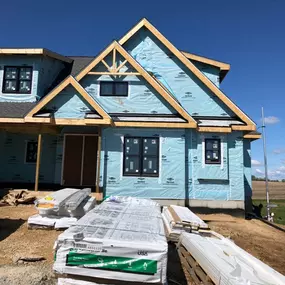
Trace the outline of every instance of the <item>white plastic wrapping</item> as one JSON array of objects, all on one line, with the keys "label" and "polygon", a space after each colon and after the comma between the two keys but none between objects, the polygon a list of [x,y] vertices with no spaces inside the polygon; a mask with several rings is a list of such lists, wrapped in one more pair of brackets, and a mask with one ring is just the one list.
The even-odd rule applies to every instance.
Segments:
[{"label": "white plastic wrapping", "polygon": [[166,242],[159,204],[151,200],[126,197],[111,197],[95,208],[88,213],[73,226],[60,235],[56,243],[56,260],[54,264],[54,270],[60,274],[72,274],[91,277],[104,278],[126,281],[156,283],[166,283],[167,254],[168,248]]},{"label": "white plastic wrapping", "polygon": [[[86,281],[80,280],[69,278],[58,278],[58,283],[56,284],[61,285],[106,285],[102,283],[98,283]],[[110,285],[109,283],[108,285]]]},{"label": "white plastic wrapping", "polygon": [[186,233],[181,233],[180,242],[199,264],[215,284],[224,285],[258,285],[256,284],[265,285],[277,285],[285,284],[285,277],[270,267],[254,257],[236,245],[231,241],[220,236],[219,238],[215,237],[205,237],[201,235]]}]

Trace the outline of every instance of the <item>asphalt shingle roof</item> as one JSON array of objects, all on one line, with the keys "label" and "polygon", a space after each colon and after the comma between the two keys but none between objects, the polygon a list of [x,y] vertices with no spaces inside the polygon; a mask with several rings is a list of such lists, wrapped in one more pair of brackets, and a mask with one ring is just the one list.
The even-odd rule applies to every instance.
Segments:
[{"label": "asphalt shingle roof", "polygon": [[0,102],[0,118],[23,118],[37,103],[38,102]]},{"label": "asphalt shingle roof", "polygon": [[68,57],[74,60],[73,63],[71,71],[71,75],[74,76],[75,76],[83,69],[92,61],[93,61],[95,57],[89,56],[70,56]]}]

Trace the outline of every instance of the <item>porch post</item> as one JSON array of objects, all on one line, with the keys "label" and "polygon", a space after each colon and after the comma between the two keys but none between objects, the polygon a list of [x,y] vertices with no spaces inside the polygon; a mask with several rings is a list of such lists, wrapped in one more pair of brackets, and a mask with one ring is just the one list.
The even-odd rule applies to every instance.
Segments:
[{"label": "porch post", "polygon": [[96,181],[96,199],[99,199],[99,194],[100,190],[99,187],[100,171],[100,167],[101,151],[101,129],[99,129],[98,132],[98,141],[97,158],[97,164]]},{"label": "porch post", "polygon": [[37,155],[36,167],[35,180],[35,191],[38,191],[39,173],[40,169],[41,150],[42,138],[42,134],[40,133],[38,134],[38,138]]}]

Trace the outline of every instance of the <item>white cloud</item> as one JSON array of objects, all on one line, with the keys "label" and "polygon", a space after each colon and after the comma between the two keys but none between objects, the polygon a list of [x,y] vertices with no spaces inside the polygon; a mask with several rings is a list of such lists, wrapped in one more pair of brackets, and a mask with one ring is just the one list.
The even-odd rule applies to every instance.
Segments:
[{"label": "white cloud", "polygon": [[265,173],[261,170],[257,168],[256,170],[255,168],[255,172],[259,174],[263,174]]},{"label": "white cloud", "polygon": [[252,166],[259,166],[263,164],[260,162],[260,161],[252,159],[251,162]]},{"label": "white cloud", "polygon": [[285,148],[281,148],[273,150],[273,153],[276,154],[280,154],[285,153]]},{"label": "white cloud", "polygon": [[281,121],[280,120],[280,119],[274,116],[269,116],[264,118],[265,124],[275,124]]}]

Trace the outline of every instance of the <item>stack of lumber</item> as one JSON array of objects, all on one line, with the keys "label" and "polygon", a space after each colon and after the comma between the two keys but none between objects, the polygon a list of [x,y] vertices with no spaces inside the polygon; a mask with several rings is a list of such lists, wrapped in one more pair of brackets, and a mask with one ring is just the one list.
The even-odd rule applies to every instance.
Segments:
[{"label": "stack of lumber", "polygon": [[142,199],[127,197],[110,197],[94,209],[89,212],[76,223],[59,236],[55,244],[55,251],[56,259],[54,265],[54,271],[62,277],[69,277],[76,276],[83,281],[90,277],[94,283],[99,279],[104,280],[100,284],[104,283],[119,284],[116,282],[123,282],[123,284],[139,282],[140,283],[155,283],[162,284],[166,283],[167,254],[168,250],[159,204],[149,199]]},{"label": "stack of lumber", "polygon": [[267,284],[276,285],[285,284],[285,277],[270,267],[254,257],[239,247],[228,239],[214,232],[210,235],[207,235],[191,233],[182,233],[179,241],[178,252],[182,262],[196,282],[196,284],[201,284],[201,280],[205,284],[234,285],[257,284]]},{"label": "stack of lumber", "polygon": [[35,201],[36,208],[39,213],[28,218],[28,228],[49,228],[62,229],[67,228],[76,223],[78,219],[85,215],[88,212],[95,207],[96,202],[95,198],[90,196],[91,190],[90,188],[81,189],[66,188],[55,192],[40,199]]},{"label": "stack of lumber", "polygon": [[186,207],[172,205],[167,207],[163,207],[162,217],[163,219],[166,231],[167,237],[170,240],[176,242],[178,241],[181,233],[184,232],[190,232],[202,230],[209,229],[208,225],[196,215]]}]

